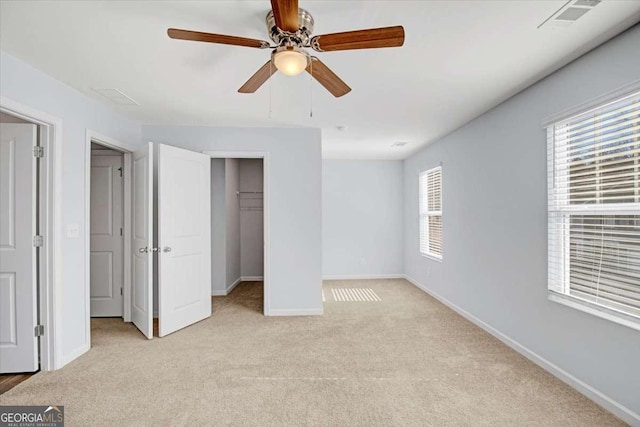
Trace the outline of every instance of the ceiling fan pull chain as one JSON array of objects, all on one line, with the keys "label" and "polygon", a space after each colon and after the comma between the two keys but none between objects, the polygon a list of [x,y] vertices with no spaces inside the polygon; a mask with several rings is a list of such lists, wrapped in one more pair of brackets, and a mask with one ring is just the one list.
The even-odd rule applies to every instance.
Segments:
[{"label": "ceiling fan pull chain", "polygon": [[[268,118],[271,119],[272,117],[272,80],[274,79],[269,79],[269,111]],[[270,70],[270,75],[274,74],[273,73],[273,63],[272,60],[269,64]]]},{"label": "ceiling fan pull chain", "polygon": [[311,60],[310,63],[310,113],[310,118],[313,118],[313,60]]}]

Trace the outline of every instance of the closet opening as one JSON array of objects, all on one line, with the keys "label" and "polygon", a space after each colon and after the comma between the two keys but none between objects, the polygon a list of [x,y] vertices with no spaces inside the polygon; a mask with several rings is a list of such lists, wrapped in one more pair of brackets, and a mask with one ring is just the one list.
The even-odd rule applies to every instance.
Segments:
[{"label": "closet opening", "polygon": [[[233,303],[234,297],[242,297],[246,308],[269,315],[268,298],[268,275],[264,273],[268,268],[267,222],[268,210],[268,196],[266,182],[268,164],[264,155],[254,155],[250,157],[205,153],[212,155],[211,164],[211,242],[212,296],[224,296],[230,299],[220,301]],[[254,302],[250,307],[246,307],[246,300]]]}]

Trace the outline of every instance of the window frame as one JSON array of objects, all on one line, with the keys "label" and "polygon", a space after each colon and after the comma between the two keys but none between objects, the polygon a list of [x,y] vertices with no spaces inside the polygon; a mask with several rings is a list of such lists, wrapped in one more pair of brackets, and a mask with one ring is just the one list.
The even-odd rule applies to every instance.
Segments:
[{"label": "window frame", "polygon": [[[429,218],[434,217],[439,217],[442,225],[442,234],[444,235],[443,213],[443,199],[442,182],[443,178],[442,169],[442,164],[435,167],[419,172],[418,176],[419,210],[419,236],[422,236],[423,227],[426,227],[427,244],[424,252],[419,237],[419,252],[422,256],[441,262],[443,261],[444,243],[443,245],[444,236],[442,238],[442,253],[438,254],[430,251],[429,248],[430,244],[429,223]],[[429,210],[429,205],[425,213],[422,209],[423,205],[422,177],[425,175],[427,176],[431,173],[438,171],[440,172],[440,210]],[[428,206],[429,189],[428,182],[425,180],[427,187],[424,192]]]},{"label": "window frame", "polygon": [[[640,83],[635,83],[584,104],[548,119],[543,124],[547,133],[547,160],[548,176],[547,191],[548,203],[547,210],[548,214],[547,227],[548,237],[547,298],[552,301],[640,331],[640,318],[632,314],[574,296],[567,293],[567,289],[556,290],[552,282],[552,270],[550,253],[552,245],[558,242],[551,242],[552,228],[558,224],[553,223],[553,215],[561,216],[561,221],[571,222],[571,215],[595,215],[612,216],[639,212],[638,203],[623,203],[572,205],[565,201],[559,204],[552,202],[552,198],[559,196],[555,185],[556,175],[556,152],[555,127],[624,100],[630,97],[637,96],[640,90]],[[561,247],[564,259],[553,258],[558,262],[564,263],[565,271],[560,273],[563,277],[560,286],[564,288],[568,286],[569,250],[569,235],[567,226],[565,235],[561,237]]]}]

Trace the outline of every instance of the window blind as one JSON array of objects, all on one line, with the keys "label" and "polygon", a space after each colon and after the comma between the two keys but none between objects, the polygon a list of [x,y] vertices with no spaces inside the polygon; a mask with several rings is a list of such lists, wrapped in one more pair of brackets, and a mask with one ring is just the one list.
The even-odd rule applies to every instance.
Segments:
[{"label": "window blind", "polygon": [[442,258],[443,237],[442,222],[442,167],[437,167],[420,173],[419,178],[420,222],[420,253],[438,258]]},{"label": "window blind", "polygon": [[552,125],[548,129],[548,195],[549,291],[566,295],[640,319],[640,92],[635,92],[618,100]]}]

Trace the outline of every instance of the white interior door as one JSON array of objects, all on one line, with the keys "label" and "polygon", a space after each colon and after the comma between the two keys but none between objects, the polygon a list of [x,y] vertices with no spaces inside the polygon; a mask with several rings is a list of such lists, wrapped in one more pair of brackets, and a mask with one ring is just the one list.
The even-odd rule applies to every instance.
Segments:
[{"label": "white interior door", "polygon": [[210,157],[202,154],[165,145],[158,145],[158,284],[159,336],[161,337],[211,316],[211,284],[210,257],[211,247],[210,224]]},{"label": "white interior door", "polygon": [[141,332],[150,340],[153,336],[153,203],[153,145],[149,143],[133,154],[132,171],[133,206],[132,237],[132,294],[131,303],[132,321]]},{"label": "white interior door", "polygon": [[38,370],[37,339],[34,332],[37,320],[37,302],[35,250],[33,239],[36,234],[36,162],[33,152],[34,147],[37,143],[37,130],[35,125],[27,124],[0,124],[0,373],[31,372]]},{"label": "white interior door", "polygon": [[90,287],[91,291],[90,308],[92,317],[123,317],[124,259],[124,234],[123,163],[124,159],[123,155],[92,155],[91,161],[90,240]]}]

